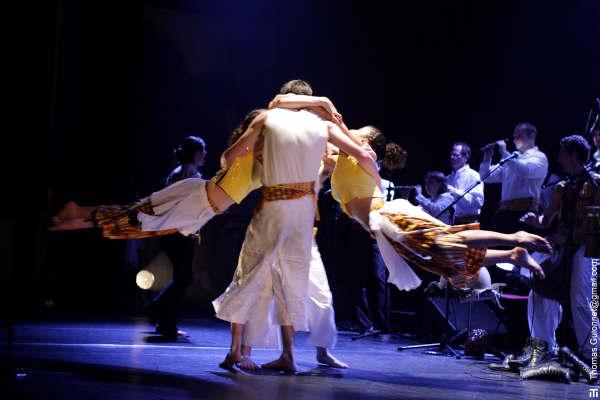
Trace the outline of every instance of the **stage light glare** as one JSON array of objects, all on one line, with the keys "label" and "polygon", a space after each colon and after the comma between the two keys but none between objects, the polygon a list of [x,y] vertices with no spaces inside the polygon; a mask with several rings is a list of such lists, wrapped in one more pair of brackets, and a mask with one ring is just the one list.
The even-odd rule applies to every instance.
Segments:
[{"label": "stage light glare", "polygon": [[155,281],[155,277],[153,273],[147,270],[143,269],[138,272],[136,276],[136,283],[139,288],[146,290],[150,289],[153,285]]},{"label": "stage light glare", "polygon": [[497,263],[496,266],[501,269],[507,271],[512,271],[515,267],[513,264],[509,263]]}]

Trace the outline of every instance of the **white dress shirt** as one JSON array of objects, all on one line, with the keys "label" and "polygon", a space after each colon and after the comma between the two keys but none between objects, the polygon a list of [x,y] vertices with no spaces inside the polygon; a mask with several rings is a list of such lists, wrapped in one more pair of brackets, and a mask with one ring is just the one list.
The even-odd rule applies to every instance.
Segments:
[{"label": "white dress shirt", "polygon": [[[523,198],[530,198],[539,199],[541,191],[541,187],[548,170],[548,161],[546,156],[536,146],[522,153],[518,153],[518,157],[509,161],[487,178],[484,182],[491,183],[502,183],[501,197],[501,201],[505,201]],[[483,177],[495,166],[491,166],[491,162],[482,162],[478,173]]]},{"label": "white dress shirt", "polygon": [[417,195],[415,199],[421,206],[425,212],[434,217],[447,224],[451,224],[450,220],[451,216],[450,210],[445,212],[440,216],[437,215],[445,209],[454,201],[454,197],[448,192],[446,192],[441,194],[434,200],[426,197],[422,194]]},{"label": "white dress shirt", "polygon": [[391,181],[381,178],[381,181],[380,188],[384,196],[385,201],[392,200],[394,200],[395,194],[395,189],[394,191],[395,184]]},{"label": "white dress shirt", "polygon": [[[459,197],[468,189],[477,183],[480,179],[480,174],[467,164],[447,176],[447,184],[455,189],[448,189],[455,199]],[[455,217],[459,217],[471,215],[479,215],[484,202],[484,191],[483,184],[480,183],[472,190],[459,200],[455,205]]]}]

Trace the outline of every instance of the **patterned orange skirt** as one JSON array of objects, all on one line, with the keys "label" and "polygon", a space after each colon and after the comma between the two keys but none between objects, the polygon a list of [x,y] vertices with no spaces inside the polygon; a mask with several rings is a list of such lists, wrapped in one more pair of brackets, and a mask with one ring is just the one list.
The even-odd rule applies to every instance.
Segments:
[{"label": "patterned orange skirt", "polygon": [[398,241],[386,236],[396,252],[406,260],[419,267],[430,272],[440,275],[452,280],[463,278],[467,280],[478,278],[478,271],[482,266],[486,252],[486,248],[476,248],[466,245],[464,237],[460,235],[461,230],[479,230],[479,223],[451,226],[418,217],[397,213],[380,212],[382,216],[386,218],[405,234],[402,241]]},{"label": "patterned orange skirt", "polygon": [[143,231],[140,224],[137,219],[137,214],[140,212],[154,216],[153,207],[149,199],[124,206],[120,205],[114,206],[101,206],[92,212],[92,220],[97,226],[101,228],[103,236],[110,239],[135,239],[162,236],[177,233],[176,229],[161,230],[155,231]]}]

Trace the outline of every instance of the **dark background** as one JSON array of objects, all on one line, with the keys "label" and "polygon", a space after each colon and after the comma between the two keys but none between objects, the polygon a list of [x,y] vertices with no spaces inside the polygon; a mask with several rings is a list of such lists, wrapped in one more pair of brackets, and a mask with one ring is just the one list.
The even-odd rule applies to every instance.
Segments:
[{"label": "dark background", "polygon": [[[158,187],[174,163],[169,151],[190,131],[206,138],[209,152],[205,175],[213,173],[231,130],[250,109],[266,105],[284,81],[299,77],[313,84],[316,94],[331,97],[351,127],[373,124],[408,150],[410,161],[401,179],[407,183],[417,183],[428,169],[448,170],[447,156],[451,142],[462,138],[477,148],[490,141],[510,136],[517,121],[530,120],[540,129],[540,145],[553,160],[557,141],[564,134],[583,131],[587,112],[600,87],[600,34],[597,1],[584,0],[546,4],[535,2],[447,2],[394,6],[384,2],[268,2],[145,1],[124,7],[116,3],[60,2],[56,14],[55,41],[50,64],[54,89],[51,98],[48,172],[52,181],[67,182],[83,199],[108,200],[148,193]],[[480,155],[475,151],[473,164],[478,165]]]},{"label": "dark background", "polygon": [[[561,135],[583,132],[591,102],[600,92],[600,3],[594,0],[546,2],[503,1],[387,2],[308,1],[296,2],[255,0],[250,2],[182,1],[93,2],[61,1],[48,8],[45,61],[39,67],[49,90],[42,95],[48,130],[46,175],[55,200],[71,198],[83,204],[127,202],[159,188],[175,163],[171,151],[186,134],[197,134],[207,140],[208,158],[203,174],[211,177],[230,133],[248,111],[267,104],[285,80],[299,78],[309,81],[317,94],[332,99],[351,128],[372,123],[409,152],[408,168],[392,176],[396,184],[419,184],[425,172],[432,169],[448,172],[449,147],[454,140],[466,140],[476,149],[493,140],[511,136],[514,124],[527,119],[538,127],[540,148],[554,161]],[[98,240],[95,236],[46,235],[40,228],[34,270],[31,257],[18,259],[17,280],[25,304],[38,304],[46,298],[45,292],[93,294],[99,309],[106,308],[106,288],[117,289],[120,271],[113,258],[122,253],[122,244]],[[488,187],[486,208],[493,208],[497,199],[497,190]],[[481,154],[475,150],[471,165],[477,169]],[[60,290],[50,285],[47,276],[55,276]]]}]

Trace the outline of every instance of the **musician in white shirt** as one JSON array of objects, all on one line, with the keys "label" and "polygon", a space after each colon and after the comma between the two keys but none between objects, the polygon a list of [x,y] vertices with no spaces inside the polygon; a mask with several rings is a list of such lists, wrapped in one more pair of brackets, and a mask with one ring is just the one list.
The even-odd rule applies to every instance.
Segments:
[{"label": "musician in white shirt", "polygon": [[[546,155],[540,151],[536,145],[537,129],[532,123],[524,122],[516,125],[513,134],[513,142],[517,150],[515,158],[507,162],[486,179],[485,183],[502,183],[502,188],[500,205],[492,220],[492,225],[497,232],[512,232],[523,229],[524,225],[518,219],[526,212],[531,211],[537,213],[542,184],[548,170],[548,161]],[[494,151],[497,146],[500,155],[503,159],[512,155],[506,150],[506,142],[502,140],[483,147],[484,155],[478,173],[484,178],[493,167],[491,162]]]},{"label": "musician in white shirt", "polygon": [[416,194],[415,199],[424,210],[426,212],[432,216],[449,225],[452,225],[452,216],[455,210],[450,206],[453,201],[453,196],[448,192],[445,175],[441,172],[437,171],[431,171],[426,174],[424,179],[426,192],[429,197],[424,196],[420,185],[415,186]]},{"label": "musician in white shirt", "polygon": [[[447,177],[448,192],[452,195],[455,200],[460,198],[454,206],[455,210],[454,224],[463,224],[476,222],[479,216],[484,203],[484,189],[482,183],[477,184],[480,180],[480,176],[478,172],[472,169],[468,163],[471,156],[471,150],[469,145],[464,142],[455,142],[453,146],[450,156],[452,171]],[[474,186],[476,185],[472,190],[465,194],[467,190]]]}]

